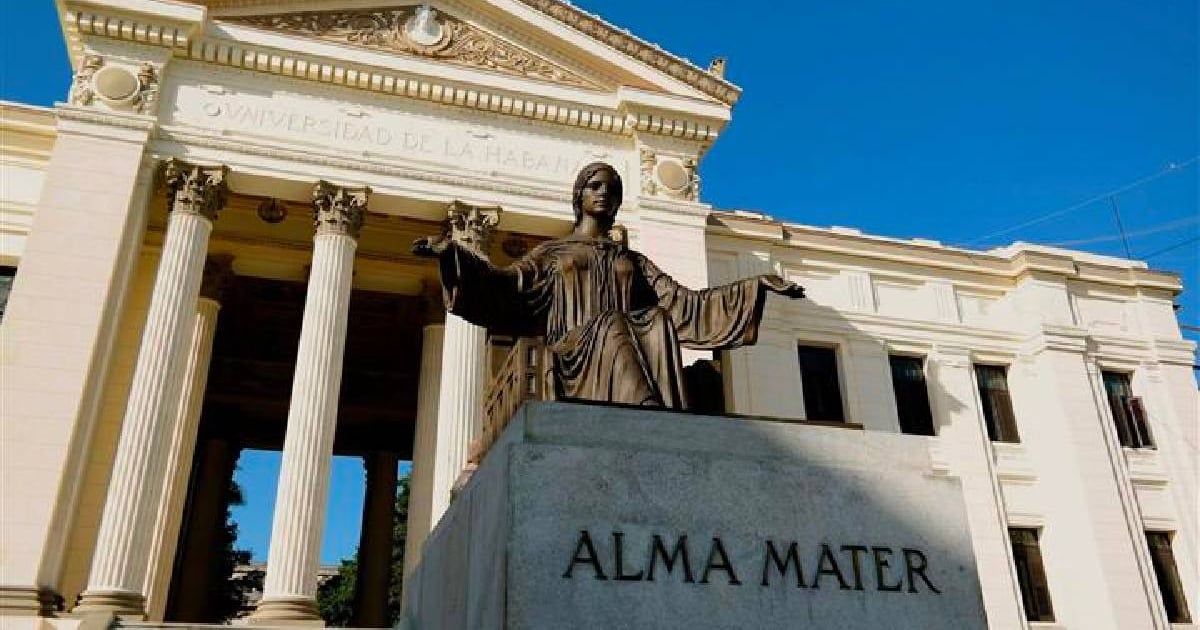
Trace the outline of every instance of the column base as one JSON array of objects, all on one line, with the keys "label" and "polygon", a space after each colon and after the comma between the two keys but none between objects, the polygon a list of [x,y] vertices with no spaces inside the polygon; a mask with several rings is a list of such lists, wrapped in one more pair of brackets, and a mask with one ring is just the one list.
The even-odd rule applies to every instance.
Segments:
[{"label": "column base", "polygon": [[117,616],[136,619],[145,617],[145,598],[140,592],[113,590],[88,590],[81,594],[79,602],[71,612],[78,615],[90,615],[94,613],[110,613]]},{"label": "column base", "polygon": [[60,610],[61,596],[52,590],[46,588],[6,585],[0,585],[0,616],[51,616]]},{"label": "column base", "polygon": [[274,597],[261,599],[254,613],[246,619],[246,625],[283,626],[307,626],[324,627],[325,623],[320,616],[318,607],[314,598],[299,596],[295,597]]}]

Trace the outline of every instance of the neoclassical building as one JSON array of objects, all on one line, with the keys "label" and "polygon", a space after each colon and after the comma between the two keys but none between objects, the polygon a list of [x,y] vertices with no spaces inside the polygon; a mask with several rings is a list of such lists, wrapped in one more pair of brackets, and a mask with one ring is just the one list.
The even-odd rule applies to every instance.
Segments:
[{"label": "neoclassical building", "polygon": [[501,265],[571,228],[570,185],[580,165],[599,160],[614,164],[627,184],[622,216],[630,243],[683,283],[697,288],[771,270],[807,286],[809,300],[769,302],[758,346],[712,355],[690,351],[695,405],[705,410],[927,435],[933,474],[960,477],[990,627],[1097,629],[1189,628],[1200,610],[1200,473],[1195,344],[1182,338],[1172,310],[1180,279],[1137,262],[1019,243],[987,252],[783,222],[764,215],[718,209],[704,203],[696,167],[728,123],[740,89],[722,77],[723,61],[699,67],[561,0],[439,0],[426,4],[352,0],[63,0],[57,4],[75,78],[54,108],[0,103],[0,280],[4,280],[0,524],[0,623],[6,628],[70,628],[111,613],[148,622],[210,622],[211,557],[239,450],[250,448],[283,452],[263,595],[248,625],[313,623],[320,547],[333,454],[361,456],[367,469],[356,624],[384,626],[397,461],[413,461],[406,565],[417,566],[423,541],[447,507],[487,416],[504,407],[489,398],[524,347],[444,313],[435,265],[408,253],[413,238],[451,229],[470,235]]}]

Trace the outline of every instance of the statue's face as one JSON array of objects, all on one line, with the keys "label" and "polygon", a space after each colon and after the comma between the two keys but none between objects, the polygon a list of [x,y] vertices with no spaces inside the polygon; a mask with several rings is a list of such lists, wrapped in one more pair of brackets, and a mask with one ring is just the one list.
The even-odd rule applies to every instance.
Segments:
[{"label": "statue's face", "polygon": [[611,218],[615,216],[617,209],[615,196],[613,192],[614,183],[612,172],[607,169],[601,169],[591,176],[583,188],[580,199],[580,205],[583,213],[597,218]]}]

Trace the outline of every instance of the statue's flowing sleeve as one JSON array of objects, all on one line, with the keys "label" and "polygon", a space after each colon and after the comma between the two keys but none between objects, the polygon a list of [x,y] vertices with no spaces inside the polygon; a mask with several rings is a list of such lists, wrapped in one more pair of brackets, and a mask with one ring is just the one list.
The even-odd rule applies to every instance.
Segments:
[{"label": "statue's flowing sleeve", "polygon": [[519,336],[538,336],[544,334],[547,305],[546,275],[543,271],[536,249],[508,267],[497,267],[485,258],[456,242],[451,242],[438,259],[446,310],[476,325],[487,328],[491,334]]},{"label": "statue's flowing sleeve", "polygon": [[737,281],[723,286],[699,290],[692,290],[679,284],[645,257],[639,254],[641,270],[657,297],[659,306],[664,310],[674,326],[678,338],[685,347],[703,350],[716,350],[754,344],[757,339],[758,329],[766,299],[766,290],[757,277]]}]

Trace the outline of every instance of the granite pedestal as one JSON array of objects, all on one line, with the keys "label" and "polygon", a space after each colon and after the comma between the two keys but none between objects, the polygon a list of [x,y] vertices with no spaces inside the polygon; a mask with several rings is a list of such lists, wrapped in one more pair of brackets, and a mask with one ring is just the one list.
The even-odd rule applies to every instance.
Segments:
[{"label": "granite pedestal", "polygon": [[558,403],[531,403],[521,409],[426,542],[423,560],[407,585],[405,626],[422,629],[709,628],[769,628],[970,630],[987,628],[959,481],[931,473],[927,438],[779,422]]}]

